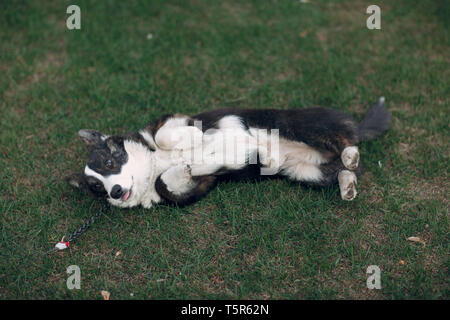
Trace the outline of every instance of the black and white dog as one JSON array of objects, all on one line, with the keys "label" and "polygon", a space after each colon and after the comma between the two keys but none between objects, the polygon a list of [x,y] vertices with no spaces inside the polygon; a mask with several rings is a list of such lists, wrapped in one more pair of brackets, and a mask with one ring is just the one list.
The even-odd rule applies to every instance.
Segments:
[{"label": "black and white dog", "polygon": [[118,136],[108,136],[94,130],[80,130],[78,134],[90,151],[90,156],[84,171],[66,177],[69,183],[96,196],[105,196],[112,205],[126,207],[141,205],[147,209],[160,202],[182,205],[193,202],[205,195],[215,186],[218,179],[225,176],[246,177],[258,175],[278,175],[313,186],[322,187],[338,182],[342,199],[353,200],[356,195],[357,177],[360,173],[358,142],[374,139],[390,127],[391,115],[384,107],[384,98],[379,98],[359,124],[348,115],[340,111],[323,108],[313,108],[293,110],[257,109],[219,109],[198,114],[192,117],[177,114],[165,116],[151,123],[139,132]]}]

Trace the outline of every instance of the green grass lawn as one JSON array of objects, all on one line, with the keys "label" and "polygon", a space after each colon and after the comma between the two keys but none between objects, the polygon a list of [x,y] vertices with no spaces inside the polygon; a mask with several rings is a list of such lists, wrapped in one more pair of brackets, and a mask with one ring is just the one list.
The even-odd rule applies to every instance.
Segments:
[{"label": "green grass lawn", "polygon": [[[373,1],[240,1],[21,1],[2,1],[0,5],[0,175],[1,240],[0,259],[0,299],[101,299],[100,290],[111,291],[111,299],[221,298],[244,299],[449,299],[449,152],[450,5],[445,0],[433,1],[405,0],[376,2],[381,8],[381,30],[366,29],[366,9]],[[224,106],[289,109],[320,105],[347,111],[359,119],[379,96],[386,96],[387,107],[393,114],[392,130],[378,139],[359,146],[365,171],[358,184],[358,197],[352,202],[341,201],[337,185],[316,191],[284,180],[253,182],[230,182],[221,184],[202,201],[184,208],[160,206],[147,210],[140,208],[122,210],[114,208],[66,251],[44,255],[63,235],[72,232],[100,208],[99,203],[67,186],[63,178],[74,170],[82,170],[88,154],[76,134],[80,128],[94,128],[109,134],[135,131],[166,112],[191,114]],[[66,8],[72,3],[81,7],[81,30],[66,29]],[[66,267],[77,264],[81,270],[81,290],[68,290]],[[366,267],[377,264],[381,270],[381,290],[368,290]],[[411,236],[421,237],[426,245],[406,240]]]}]

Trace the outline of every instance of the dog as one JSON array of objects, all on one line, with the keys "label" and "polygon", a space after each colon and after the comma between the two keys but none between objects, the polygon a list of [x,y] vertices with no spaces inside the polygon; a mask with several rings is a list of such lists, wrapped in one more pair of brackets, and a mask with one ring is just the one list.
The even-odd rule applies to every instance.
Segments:
[{"label": "dog", "polygon": [[91,153],[83,172],[69,175],[66,179],[69,184],[97,197],[106,197],[112,205],[125,208],[141,205],[146,209],[160,203],[171,203],[182,206],[197,201],[208,193],[223,178],[251,178],[257,176],[280,176],[314,187],[322,187],[338,183],[342,200],[351,201],[357,196],[357,178],[361,173],[358,143],[376,138],[389,128],[392,119],[391,114],[384,108],[385,100],[382,96],[371,108],[359,124],[351,116],[341,111],[319,107],[290,110],[262,109],[219,109],[198,114],[191,117],[182,114],[166,115],[151,123],[138,132],[108,136],[95,130],[83,129],[77,133]]}]

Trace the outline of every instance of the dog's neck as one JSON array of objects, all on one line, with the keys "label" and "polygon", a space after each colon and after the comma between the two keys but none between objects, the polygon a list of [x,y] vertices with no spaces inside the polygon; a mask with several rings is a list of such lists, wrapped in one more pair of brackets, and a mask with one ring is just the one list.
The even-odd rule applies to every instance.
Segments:
[{"label": "dog's neck", "polygon": [[154,187],[156,179],[162,172],[158,164],[158,160],[155,156],[155,152],[152,151],[146,146],[141,143],[130,140],[125,140],[124,145],[128,155],[128,163],[136,170],[133,174],[133,187],[134,197],[132,203],[129,205],[137,205],[141,204],[145,207],[151,207],[152,203],[160,202],[161,199],[157,193]]},{"label": "dog's neck", "polygon": [[155,183],[158,177],[165,171],[173,165],[183,161],[183,157],[176,152],[163,150],[156,146],[156,150],[151,150],[147,145],[131,140],[125,140],[124,145],[128,155],[128,162],[135,171],[133,174],[133,188],[134,198],[129,202],[129,206],[134,206],[140,204],[146,208],[150,208],[154,203],[158,203],[162,200],[155,188]]}]

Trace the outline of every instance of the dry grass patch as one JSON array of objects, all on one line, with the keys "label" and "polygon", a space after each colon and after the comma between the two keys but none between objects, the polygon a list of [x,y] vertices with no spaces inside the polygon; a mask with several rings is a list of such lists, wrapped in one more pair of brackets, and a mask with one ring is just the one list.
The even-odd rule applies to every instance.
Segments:
[{"label": "dry grass patch", "polygon": [[408,183],[405,189],[408,195],[413,198],[417,201],[424,200],[437,200],[441,201],[446,205],[448,201],[448,196],[450,189],[450,183],[446,175],[445,175],[441,177],[436,177],[431,180],[420,180],[412,181]]}]

